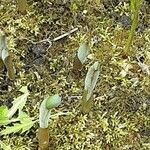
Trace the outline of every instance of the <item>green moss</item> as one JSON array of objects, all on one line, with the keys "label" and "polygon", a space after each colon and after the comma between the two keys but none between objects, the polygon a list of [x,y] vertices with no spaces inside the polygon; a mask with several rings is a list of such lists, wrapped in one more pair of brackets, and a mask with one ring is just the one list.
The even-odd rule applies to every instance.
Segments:
[{"label": "green moss", "polygon": [[[131,149],[140,149],[144,150],[148,149],[149,143],[149,136],[143,133],[144,130],[147,134],[150,123],[149,116],[149,90],[150,85],[149,78],[138,65],[134,55],[129,56],[130,62],[126,62],[123,53],[128,31],[120,24],[120,16],[129,14],[129,4],[126,0],[115,7],[113,0],[101,1],[87,1],[89,3],[74,1],[77,5],[77,9],[72,10],[72,4],[68,1],[54,1],[34,2],[31,0],[28,4],[29,6],[27,14],[21,15],[17,13],[15,3],[2,0],[0,8],[0,12],[1,20],[0,25],[6,33],[8,37],[8,47],[13,54],[16,71],[16,80],[13,82],[8,80],[2,71],[0,74],[0,82],[2,83],[0,87],[0,104],[11,105],[12,98],[19,96],[18,89],[23,85],[28,85],[30,93],[25,110],[31,117],[38,118],[38,114],[39,106],[41,102],[47,94],[51,95],[57,93],[62,96],[63,103],[58,109],[53,111],[52,114],[65,111],[70,112],[70,115],[56,117],[50,121],[49,128],[50,133],[57,150],[63,149],[70,150],[75,149],[79,150],[83,148],[85,150],[91,149],[95,150],[112,149],[110,150]],[[87,69],[91,64],[97,60],[100,62],[101,80],[98,82],[93,94],[93,101],[94,109],[87,115],[80,115],[79,100],[83,93],[84,81]],[[149,9],[148,5],[144,2],[141,8],[142,18],[142,31],[137,33],[134,39],[134,45],[131,50],[134,49],[137,56],[144,56],[144,62],[147,66],[149,63],[146,52],[149,52],[149,30],[146,26],[148,25],[148,15],[146,11]],[[19,134],[10,135],[3,137],[2,141],[8,145],[13,149],[37,149],[37,138],[36,134],[38,127],[36,123],[33,128],[24,135]],[[81,78],[77,80],[73,78],[71,70],[72,70],[73,54],[78,48],[79,44],[85,40],[89,41],[91,52],[87,63],[81,73]],[[70,30],[73,27],[79,27],[79,30],[75,33],[54,43],[43,55],[41,52],[38,58],[33,49],[33,42],[48,38],[50,35],[50,40]],[[119,73],[125,70],[125,63],[132,66],[124,77]],[[116,11],[119,15],[116,21],[113,16]],[[47,49],[46,43],[41,43],[45,49]],[[39,65],[35,60],[40,62]]]}]

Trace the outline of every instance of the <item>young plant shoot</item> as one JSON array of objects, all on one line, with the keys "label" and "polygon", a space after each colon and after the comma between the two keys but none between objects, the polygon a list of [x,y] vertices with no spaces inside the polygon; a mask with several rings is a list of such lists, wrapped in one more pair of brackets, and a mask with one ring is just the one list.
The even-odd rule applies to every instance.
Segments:
[{"label": "young plant shoot", "polygon": [[90,109],[91,111],[92,103],[92,94],[97,82],[99,75],[100,71],[99,70],[99,63],[97,62],[95,62],[89,69],[86,76],[85,81],[84,91],[81,104],[81,111],[84,113],[89,113]]},{"label": "young plant shoot", "polygon": [[49,119],[51,115],[51,110],[56,107],[60,105],[61,103],[61,97],[57,94],[52,96],[45,98],[47,99],[44,99],[40,106],[40,110],[39,121],[40,127],[38,132],[39,144],[39,150],[48,150],[49,144],[49,134],[48,125]]},{"label": "young plant shoot", "polygon": [[80,76],[80,72],[82,68],[84,63],[86,62],[87,58],[88,54],[89,56],[90,49],[88,44],[86,43],[82,43],[79,48],[76,55],[75,55],[73,63],[73,73],[77,76],[75,77],[79,77]]},{"label": "young plant shoot", "polygon": [[0,30],[0,69],[1,69],[5,66],[7,70],[8,74],[8,76],[10,79],[14,79],[15,77],[15,72],[14,67],[12,62],[12,58],[9,53],[7,48],[6,37],[6,36],[4,32]]}]

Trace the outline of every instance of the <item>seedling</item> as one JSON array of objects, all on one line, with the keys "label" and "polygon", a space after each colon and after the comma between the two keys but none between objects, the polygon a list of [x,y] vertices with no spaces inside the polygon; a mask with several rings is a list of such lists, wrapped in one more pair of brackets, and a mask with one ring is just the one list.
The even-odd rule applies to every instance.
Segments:
[{"label": "seedling", "polygon": [[5,66],[7,70],[8,74],[8,76],[10,79],[14,79],[15,75],[15,72],[14,67],[12,62],[12,58],[9,54],[7,47],[6,40],[6,36],[0,29],[0,69],[1,69]]},{"label": "seedling", "polygon": [[97,62],[95,62],[89,69],[86,76],[85,81],[84,91],[81,103],[81,111],[84,113],[89,113],[90,109],[91,111],[92,103],[92,94],[97,82],[99,75],[100,71],[99,70],[99,63]]},{"label": "seedling", "polygon": [[39,145],[39,150],[48,150],[49,144],[49,135],[48,124],[51,114],[51,110],[56,107],[60,105],[61,101],[61,97],[57,94],[52,96],[45,98],[47,99],[44,99],[40,106],[40,108],[39,123],[40,125],[38,133]]},{"label": "seedling", "polygon": [[75,75],[79,76],[80,74],[80,70],[81,72],[82,67],[86,60],[88,55],[89,55],[90,49],[87,43],[82,43],[79,48],[76,55],[75,55],[73,63],[73,71]]}]

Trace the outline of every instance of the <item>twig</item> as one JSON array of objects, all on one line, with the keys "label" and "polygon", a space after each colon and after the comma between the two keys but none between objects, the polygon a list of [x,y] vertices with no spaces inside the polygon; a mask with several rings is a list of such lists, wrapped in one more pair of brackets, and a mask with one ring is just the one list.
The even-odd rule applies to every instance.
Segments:
[{"label": "twig", "polygon": [[77,31],[78,29],[79,28],[76,28],[72,29],[72,30],[61,35],[57,37],[52,40],[51,41],[49,36],[47,39],[44,39],[37,42],[35,42],[31,40],[26,38],[21,38],[27,40],[33,44],[37,44],[45,42],[48,42],[49,43],[49,47],[52,46],[52,42],[55,42],[73,33]]},{"label": "twig", "polygon": [[77,28],[76,28],[72,29],[72,30],[61,35],[53,39],[52,41],[54,41],[54,42],[59,40],[71,34],[72,33],[73,33],[79,29]]}]

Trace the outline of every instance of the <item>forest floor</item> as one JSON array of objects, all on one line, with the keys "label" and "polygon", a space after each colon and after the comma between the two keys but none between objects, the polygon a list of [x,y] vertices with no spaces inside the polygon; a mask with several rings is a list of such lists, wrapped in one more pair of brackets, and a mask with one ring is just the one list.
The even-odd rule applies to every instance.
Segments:
[{"label": "forest floor", "polygon": [[[45,96],[58,93],[62,98],[62,104],[57,108],[52,111],[52,114],[65,113],[65,115],[61,115],[49,121],[49,131],[53,144],[53,150],[150,150],[150,74],[141,67],[140,63],[150,67],[150,4],[144,1],[140,11],[138,27],[136,31],[131,49],[132,53],[128,58],[123,53],[130,29],[131,25],[131,21],[130,4],[128,0],[86,0],[75,0],[71,1],[67,0],[45,0],[41,1],[33,0],[28,0],[28,10],[26,14],[21,14],[16,11],[16,5],[14,1],[6,0],[0,1],[0,28],[4,30],[7,36],[8,44],[8,48],[12,55],[16,73],[14,80],[10,80],[5,69],[0,72],[0,106],[5,105],[10,108],[14,99],[20,95],[19,89],[23,86],[28,86],[29,94],[24,110],[28,115],[36,120],[39,115],[39,107]],[[100,76],[93,94],[93,106],[90,113],[83,115],[80,111],[79,103],[83,93],[85,76],[90,65],[96,61],[100,62]],[[10,146],[12,150],[36,150],[38,146],[37,132],[39,124],[36,122],[31,129],[23,133],[14,133],[0,137],[2,142]],[[73,71],[73,63],[75,55],[81,43],[88,42],[90,49],[90,54],[87,62],[83,67],[78,76]],[[52,40],[74,29],[78,30],[58,40]],[[40,41],[48,38],[52,43]]]}]

